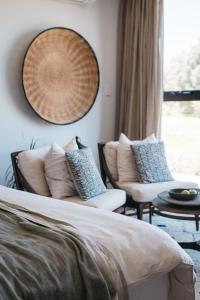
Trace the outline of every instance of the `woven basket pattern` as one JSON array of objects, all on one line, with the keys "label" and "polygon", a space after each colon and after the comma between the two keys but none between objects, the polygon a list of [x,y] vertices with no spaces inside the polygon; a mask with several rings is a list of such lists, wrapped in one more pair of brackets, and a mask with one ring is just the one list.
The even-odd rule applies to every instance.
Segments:
[{"label": "woven basket pattern", "polygon": [[25,57],[23,69],[23,83],[25,92],[27,99],[31,106],[39,116],[48,121],[57,124],[65,124],[74,122],[83,117],[89,111],[95,100],[99,83],[99,78],[98,65],[94,53],[88,43],[78,34],[70,29],[60,28],[53,28],[42,33],[35,38],[28,50]]}]

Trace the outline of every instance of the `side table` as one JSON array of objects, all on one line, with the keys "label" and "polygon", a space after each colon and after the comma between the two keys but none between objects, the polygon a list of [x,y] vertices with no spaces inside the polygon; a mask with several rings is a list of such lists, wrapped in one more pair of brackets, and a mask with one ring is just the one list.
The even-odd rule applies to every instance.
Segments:
[{"label": "side table", "polygon": [[[151,224],[151,220],[153,213],[154,213],[161,216],[173,219],[186,220],[195,221],[196,226],[196,230],[199,231],[200,211],[200,206],[181,206],[168,203],[168,202],[157,197],[153,200],[151,205],[150,208],[150,222]],[[192,249],[200,251],[200,241],[197,241],[193,242],[183,242],[179,243],[180,246],[185,249]]]}]

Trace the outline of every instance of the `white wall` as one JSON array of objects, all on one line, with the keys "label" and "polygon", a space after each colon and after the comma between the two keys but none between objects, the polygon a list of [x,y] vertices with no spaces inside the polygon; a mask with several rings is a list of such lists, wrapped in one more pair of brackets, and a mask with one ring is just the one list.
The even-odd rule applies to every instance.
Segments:
[{"label": "white wall", "polygon": [[[114,135],[115,91],[116,63],[117,15],[118,17],[118,0],[98,0],[94,3],[86,6],[79,6],[65,3],[61,0],[0,0],[0,26],[1,30],[0,39],[0,148],[0,184],[5,184],[5,172],[10,162],[10,153],[21,149],[28,148],[32,138],[39,140],[37,146],[50,144],[54,141],[63,144],[76,135],[80,136],[83,142],[92,147],[97,160],[96,145],[98,141],[111,139]],[[85,37],[94,49],[100,66],[100,74],[101,78],[99,94],[93,107],[87,115],[81,120],[71,125],[59,126],[50,124],[40,119],[31,109],[27,103],[22,90],[21,77],[23,57],[28,46],[31,41],[40,31],[55,26],[61,26],[74,29]],[[111,86],[111,96],[106,98],[105,94],[105,85]]]}]

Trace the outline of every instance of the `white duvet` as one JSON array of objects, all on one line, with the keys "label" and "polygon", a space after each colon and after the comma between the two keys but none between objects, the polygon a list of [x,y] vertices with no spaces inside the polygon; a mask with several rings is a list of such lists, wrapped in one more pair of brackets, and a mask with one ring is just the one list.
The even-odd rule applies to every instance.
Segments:
[{"label": "white duvet", "polygon": [[192,259],[186,253],[170,236],[158,228],[136,219],[94,208],[83,206],[69,202],[36,195],[24,192],[13,190],[0,185],[0,199],[12,203],[20,205],[32,211],[41,213],[49,217],[68,222],[77,227],[83,235],[87,235],[99,241],[109,249],[117,259],[125,275],[128,285],[138,284],[145,279],[158,274],[170,273],[170,289],[169,300],[195,300],[194,286],[193,265]]}]

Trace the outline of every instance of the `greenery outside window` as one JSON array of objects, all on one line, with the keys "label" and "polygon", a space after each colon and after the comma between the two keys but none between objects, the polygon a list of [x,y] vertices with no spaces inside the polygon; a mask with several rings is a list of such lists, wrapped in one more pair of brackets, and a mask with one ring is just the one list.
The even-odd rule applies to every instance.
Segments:
[{"label": "greenery outside window", "polygon": [[164,59],[164,98],[162,124],[162,137],[165,142],[168,160],[171,170],[175,173],[185,174],[191,176],[200,176],[200,30],[200,17],[199,19],[200,4],[200,0],[165,0],[164,14],[165,20]]}]

